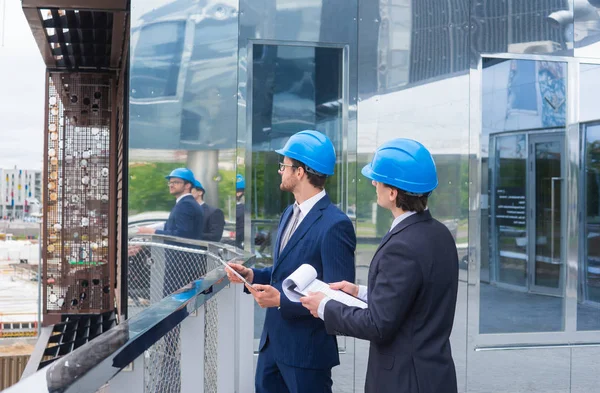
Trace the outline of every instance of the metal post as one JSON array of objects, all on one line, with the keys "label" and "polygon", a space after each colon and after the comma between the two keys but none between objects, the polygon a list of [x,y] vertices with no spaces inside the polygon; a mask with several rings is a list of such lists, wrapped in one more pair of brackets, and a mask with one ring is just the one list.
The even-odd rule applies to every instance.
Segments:
[{"label": "metal post", "polygon": [[40,219],[39,213],[35,216],[40,220],[39,224],[38,245],[38,259],[37,280],[38,292],[37,315],[37,333],[38,337],[40,336],[42,323],[42,268],[42,246],[43,220]]}]

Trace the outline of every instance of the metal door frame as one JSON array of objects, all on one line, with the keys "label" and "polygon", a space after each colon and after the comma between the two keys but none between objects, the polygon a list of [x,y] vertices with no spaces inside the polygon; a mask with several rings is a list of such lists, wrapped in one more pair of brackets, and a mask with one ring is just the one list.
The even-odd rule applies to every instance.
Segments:
[{"label": "metal door frame", "polygon": [[[564,181],[565,177],[565,166],[564,162],[565,150],[565,133],[561,128],[560,131],[548,132],[529,134],[527,140],[528,145],[527,196],[527,213],[532,225],[528,225],[527,231],[528,235],[528,265],[527,284],[529,292],[546,295],[550,295],[562,297],[564,294],[564,273],[566,264],[564,251],[566,242],[564,219],[564,214],[566,205]],[[537,194],[535,178],[537,171],[535,164],[535,143],[554,142],[556,141],[560,142],[561,160],[561,177],[552,179],[553,183],[560,180],[561,193],[560,220],[560,255],[558,255],[561,267],[559,275],[559,284],[556,290],[541,286],[535,284],[536,273],[535,275],[536,253],[535,249],[536,241],[537,217],[537,207],[535,202],[535,198]]]},{"label": "metal door frame", "polygon": [[[572,348],[586,346],[600,346],[598,331],[577,331],[577,311],[580,256],[583,251],[580,246],[582,239],[581,232],[581,192],[582,183],[581,164],[582,150],[579,111],[579,69],[581,64],[600,64],[600,59],[578,58],[565,56],[501,53],[484,53],[473,57],[469,73],[470,95],[470,142],[473,167],[470,171],[470,198],[474,201],[469,221],[469,241],[471,252],[468,274],[468,303],[467,308],[468,332],[467,347],[468,351],[511,350],[523,348]],[[564,278],[564,330],[559,332],[479,334],[481,266],[481,249],[488,246],[488,242],[481,239],[482,218],[480,214],[482,172],[482,156],[488,152],[481,152],[481,139],[489,137],[482,135],[482,65],[485,58],[562,62],[567,64],[567,115],[565,131],[565,179],[564,183],[566,211],[564,212],[565,240],[564,254],[566,263]]]},{"label": "metal door frame", "polygon": [[[500,266],[499,257],[499,248],[496,224],[496,215],[494,211],[498,202],[496,200],[497,178],[497,160],[499,159],[496,153],[496,149],[498,138],[510,136],[525,135],[526,146],[529,146],[529,135],[531,132],[519,130],[490,134],[488,163],[491,174],[489,179],[490,197],[489,195],[490,205],[490,225],[489,232],[491,241],[490,260],[490,272],[491,276],[490,281],[496,286],[503,288],[521,292],[528,291],[527,280],[524,286],[517,285],[504,282],[499,280],[499,270]],[[526,223],[526,233],[528,233],[529,220]],[[527,187],[525,190],[527,202]],[[526,262],[526,267],[528,270],[528,262]],[[526,249],[529,250],[529,244]]]}]

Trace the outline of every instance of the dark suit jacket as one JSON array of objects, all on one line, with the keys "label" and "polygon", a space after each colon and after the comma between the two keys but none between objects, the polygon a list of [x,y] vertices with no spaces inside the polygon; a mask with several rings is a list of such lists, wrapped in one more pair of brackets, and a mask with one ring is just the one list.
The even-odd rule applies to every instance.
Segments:
[{"label": "dark suit jacket", "polygon": [[163,230],[156,230],[156,234],[166,235],[199,240],[202,238],[204,222],[204,214],[202,209],[191,194],[181,199],[174,207],[171,211]]},{"label": "dark suit jacket", "polygon": [[[200,277],[205,269],[206,263],[202,255],[167,249],[165,252],[165,269],[163,291],[164,296],[170,294]],[[165,225],[163,230],[156,230],[156,234],[174,236],[191,239],[200,240],[203,232],[203,210],[191,194],[181,199],[173,208]],[[168,244],[190,248],[198,248],[198,246],[192,246],[184,243],[172,242],[168,242]]]},{"label": "dark suit jacket", "polygon": [[243,248],[245,224],[244,221],[244,204],[238,203],[236,206],[236,247]]},{"label": "dark suit jacket", "polygon": [[429,210],[404,219],[383,238],[371,262],[368,279],[368,308],[364,310],[347,306],[335,301],[329,301],[325,306],[324,319],[328,333],[339,333],[371,341],[365,392],[421,393],[457,393],[457,381],[449,340],[454,318],[458,283],[458,260],[455,242],[450,232],[443,224],[432,218]]},{"label": "dark suit jacket", "polygon": [[280,220],[274,251],[274,265],[260,270],[254,269],[254,282],[260,284],[270,284],[281,292],[280,308],[275,307],[267,309],[265,322],[259,347],[261,351],[268,340],[273,347],[273,353],[276,361],[290,366],[314,369],[329,369],[339,364],[338,348],[335,336],[327,334],[323,320],[313,318],[308,310],[299,303],[291,302],[282,291],[282,282],[302,264],[310,264],[317,270],[318,278],[326,282],[332,282],[346,280],[353,281],[355,276],[354,259],[356,240],[354,228],[349,218],[329,201],[327,194],[313,207],[297,228],[280,255],[279,248],[282,234],[293,212],[292,205],[285,210]]},{"label": "dark suit jacket", "polygon": [[203,220],[203,231],[202,240],[219,242],[221,239],[223,234],[223,230],[225,225],[224,214],[222,210],[211,206],[205,203],[200,205],[203,210],[204,219]]}]

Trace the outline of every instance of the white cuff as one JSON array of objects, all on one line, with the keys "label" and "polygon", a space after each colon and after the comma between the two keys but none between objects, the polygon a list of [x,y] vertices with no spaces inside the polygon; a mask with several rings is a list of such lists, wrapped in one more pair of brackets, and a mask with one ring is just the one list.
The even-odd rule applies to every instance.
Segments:
[{"label": "white cuff", "polygon": [[324,297],[319,304],[318,309],[318,314],[320,319],[324,320],[324,314],[326,303],[330,300],[332,300],[328,297]]},{"label": "white cuff", "polygon": [[359,285],[359,289],[357,297],[365,302],[369,303],[368,302],[367,298],[368,294],[368,287],[363,285]]}]

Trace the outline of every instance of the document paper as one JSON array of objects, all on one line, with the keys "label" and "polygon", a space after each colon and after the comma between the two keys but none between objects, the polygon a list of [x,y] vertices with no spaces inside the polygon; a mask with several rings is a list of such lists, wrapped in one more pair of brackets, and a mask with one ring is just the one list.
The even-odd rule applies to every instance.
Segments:
[{"label": "document paper", "polygon": [[367,303],[342,291],[331,289],[329,285],[317,279],[317,272],[311,265],[303,264],[287,278],[283,282],[283,289],[286,296],[293,302],[300,302],[299,298],[306,295],[310,292],[322,292],[330,298],[349,306],[359,307],[364,309],[368,307]]}]

